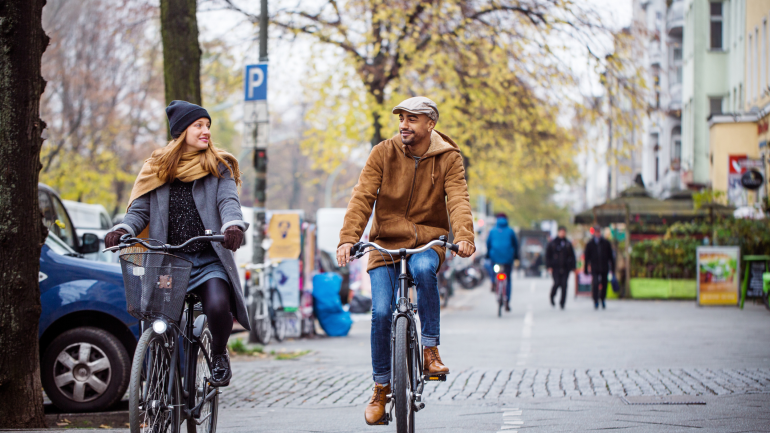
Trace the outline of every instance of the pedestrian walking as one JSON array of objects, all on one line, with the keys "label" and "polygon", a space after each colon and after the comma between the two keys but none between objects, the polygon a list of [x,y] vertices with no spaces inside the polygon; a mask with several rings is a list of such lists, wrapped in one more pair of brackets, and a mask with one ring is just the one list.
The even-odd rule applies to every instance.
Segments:
[{"label": "pedestrian walking", "polygon": [[[439,118],[439,112],[435,102],[425,97],[414,97],[404,101],[392,110],[399,118],[399,134],[374,146],[355,187],[345,216],[337,252],[338,264],[343,266],[350,262],[351,247],[360,240],[372,212],[376,200],[377,206],[369,240],[387,249],[418,248],[449,233],[450,220],[460,257],[468,257],[475,252],[473,219],[460,149],[450,138],[434,129]],[[369,255],[368,271],[371,281],[372,298],[371,351],[374,385],[372,398],[365,409],[365,422],[370,425],[382,424],[388,395],[391,391],[391,342],[392,312],[395,307],[394,282],[399,278],[398,259],[373,253]],[[440,333],[440,303],[437,274],[445,257],[445,248],[433,248],[407,258],[407,268],[417,287],[417,300],[422,336],[425,375],[446,375],[450,370],[441,360],[438,349]]]},{"label": "pedestrian walking", "polygon": [[[498,265],[502,266],[503,270],[506,275],[506,301],[505,310],[510,312],[510,301],[512,288],[511,275],[514,262],[519,256],[519,245],[517,237],[514,231],[509,225],[508,219],[506,213],[499,213],[497,216],[496,226],[490,230],[487,240],[487,257],[491,266]],[[494,281],[494,272],[490,272],[490,278]],[[495,286],[493,283],[493,292]]]},{"label": "pedestrian walking", "polygon": [[612,247],[609,241],[601,236],[601,227],[597,225],[594,228],[593,239],[588,242],[585,249],[585,263],[584,272],[592,274],[592,294],[595,305],[595,309],[598,309],[600,301],[603,309],[606,308],[605,302],[608,282],[608,273],[614,273],[615,265],[615,259]]},{"label": "pedestrian walking", "polygon": [[565,306],[569,273],[574,270],[576,266],[576,260],[573,248],[571,243],[566,237],[566,227],[560,226],[557,233],[557,237],[548,244],[546,250],[546,266],[551,274],[554,282],[550,295],[550,302],[555,308],[555,303],[554,299],[560,287],[561,289],[560,308],[564,310]]}]

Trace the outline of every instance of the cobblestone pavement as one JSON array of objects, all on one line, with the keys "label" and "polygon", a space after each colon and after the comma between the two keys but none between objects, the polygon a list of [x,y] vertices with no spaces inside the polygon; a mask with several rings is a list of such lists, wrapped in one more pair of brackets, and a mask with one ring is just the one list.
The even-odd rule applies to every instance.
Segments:
[{"label": "cobblestone pavement", "polygon": [[[593,396],[690,395],[720,395],[759,393],[770,393],[770,368],[762,369],[719,369],[603,370],[535,369],[491,370],[469,369],[449,375],[447,382],[428,382],[423,394],[427,401],[453,402],[468,401],[496,402],[517,398]],[[297,406],[355,405],[366,403],[370,397],[372,383],[370,374],[366,371],[304,369],[300,370],[280,370],[242,371],[237,365],[233,375],[240,379],[226,390],[221,401],[223,408],[255,408]]]}]

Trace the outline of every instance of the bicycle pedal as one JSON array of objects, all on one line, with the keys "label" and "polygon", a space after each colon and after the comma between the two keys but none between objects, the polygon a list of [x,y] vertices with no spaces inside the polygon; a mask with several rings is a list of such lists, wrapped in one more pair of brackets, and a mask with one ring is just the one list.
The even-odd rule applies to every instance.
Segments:
[{"label": "bicycle pedal", "polygon": [[438,381],[445,382],[446,380],[446,376],[447,375],[444,374],[440,375],[424,376],[424,380],[427,381]]}]

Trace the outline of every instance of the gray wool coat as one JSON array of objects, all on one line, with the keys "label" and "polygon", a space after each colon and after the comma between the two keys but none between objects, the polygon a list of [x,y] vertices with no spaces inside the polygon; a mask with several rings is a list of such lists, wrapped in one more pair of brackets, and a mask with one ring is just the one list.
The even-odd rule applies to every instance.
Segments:
[{"label": "gray wool coat", "polygon": [[[219,169],[222,179],[210,174],[193,182],[192,194],[195,204],[205,228],[221,234],[230,226],[237,225],[245,232],[250,225],[243,218],[235,182],[226,166],[220,162]],[[165,243],[168,241],[168,224],[170,185],[168,183],[136,199],[130,206],[122,223],[115,226],[112,230],[124,229],[133,236],[142,232],[149,223],[149,237]],[[247,311],[233,252],[224,248],[220,243],[213,243],[214,248],[226,271],[231,283],[231,295],[235,302],[235,317],[245,329],[250,329]]]}]

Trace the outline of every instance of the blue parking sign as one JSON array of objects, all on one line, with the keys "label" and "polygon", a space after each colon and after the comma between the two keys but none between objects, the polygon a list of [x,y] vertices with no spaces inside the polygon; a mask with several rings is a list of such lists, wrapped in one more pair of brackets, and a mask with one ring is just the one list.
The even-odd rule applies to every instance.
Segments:
[{"label": "blue parking sign", "polygon": [[245,101],[251,101],[266,100],[267,92],[267,63],[259,63],[261,64],[247,65],[245,71]]}]

